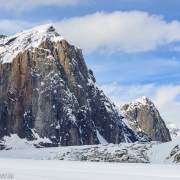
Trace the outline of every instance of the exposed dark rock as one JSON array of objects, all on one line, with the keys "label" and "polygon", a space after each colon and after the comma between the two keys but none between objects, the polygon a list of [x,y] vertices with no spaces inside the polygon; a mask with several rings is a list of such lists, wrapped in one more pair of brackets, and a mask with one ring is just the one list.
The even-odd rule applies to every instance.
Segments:
[{"label": "exposed dark rock", "polygon": [[148,98],[144,97],[140,98],[140,99],[133,101],[132,102],[121,107],[121,110],[124,114],[126,118],[129,122],[133,129],[140,137],[151,140],[156,141],[164,142],[171,141],[171,139],[169,131],[166,126],[158,111],[154,105]]}]

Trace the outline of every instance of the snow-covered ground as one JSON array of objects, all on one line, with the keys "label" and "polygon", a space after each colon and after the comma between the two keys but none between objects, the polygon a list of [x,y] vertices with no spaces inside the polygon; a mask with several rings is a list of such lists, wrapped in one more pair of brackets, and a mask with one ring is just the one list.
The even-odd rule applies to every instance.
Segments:
[{"label": "snow-covered ground", "polygon": [[180,175],[179,166],[171,165],[166,165],[144,164],[108,163],[83,162],[63,161],[34,160],[20,159],[0,159],[0,174],[10,174],[14,175],[14,179],[19,180],[61,180],[118,180],[116,179],[130,180],[176,180],[180,179]]},{"label": "snow-covered ground", "polygon": [[[0,151],[0,180],[2,175],[12,175],[17,180],[57,180],[61,179],[66,180],[105,180],[114,180],[118,179],[129,180],[176,180],[180,179],[180,138],[178,138],[173,141],[166,143],[153,142],[141,144],[137,142],[135,143],[122,143],[118,145],[110,144],[105,144],[85,146],[79,146],[48,148],[37,148],[33,147],[33,144],[24,146],[20,144],[22,146],[16,146],[10,150],[4,150]],[[122,163],[116,163],[118,162],[124,162]]]},{"label": "snow-covered ground", "polygon": [[[35,146],[26,144],[23,148],[23,143],[19,143],[22,146],[14,146],[14,148],[9,146],[6,150],[0,151],[0,158],[7,158],[24,159],[47,160],[53,160],[76,161],[82,161],[101,162],[105,162],[138,163],[154,163],[163,164],[161,163],[170,164],[180,164],[180,137],[170,142],[164,143],[155,142],[143,143],[135,142],[137,143],[106,144],[78,146],[57,147],[51,148],[34,148],[38,146]],[[16,139],[19,140],[21,139]],[[18,140],[17,143],[18,144]]]}]

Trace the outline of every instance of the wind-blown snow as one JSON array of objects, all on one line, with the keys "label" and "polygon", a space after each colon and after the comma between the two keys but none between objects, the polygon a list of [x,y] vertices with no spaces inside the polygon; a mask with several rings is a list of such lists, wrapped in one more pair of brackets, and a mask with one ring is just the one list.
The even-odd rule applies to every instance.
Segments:
[{"label": "wind-blown snow", "polygon": [[30,48],[34,48],[38,47],[41,43],[47,39],[47,40],[51,42],[55,42],[63,40],[64,38],[55,31],[51,24],[47,24],[45,25],[36,27],[29,30],[26,30],[19,33],[13,36],[0,38],[0,60],[4,63],[9,63],[17,56],[19,52],[26,50]]}]

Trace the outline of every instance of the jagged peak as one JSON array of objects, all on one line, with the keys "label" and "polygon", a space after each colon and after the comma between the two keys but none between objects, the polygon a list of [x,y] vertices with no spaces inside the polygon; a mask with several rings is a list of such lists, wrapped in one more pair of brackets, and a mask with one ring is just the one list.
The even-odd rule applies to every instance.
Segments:
[{"label": "jagged peak", "polygon": [[64,39],[61,35],[57,33],[55,29],[52,25],[53,24],[46,24],[44,25],[35,27],[31,29],[22,31],[21,32],[9,37],[3,38],[3,40],[0,39],[0,60],[4,63],[10,63],[16,57],[19,52],[26,50],[33,47],[33,48],[38,47],[41,43],[47,39],[52,42],[56,42],[61,40]]},{"label": "jagged peak", "polygon": [[122,107],[126,106],[126,108],[130,109],[139,107],[140,108],[142,106],[146,106],[149,110],[149,108],[153,108],[154,110],[155,106],[154,103],[145,96],[140,97],[142,98],[136,99],[134,100],[129,103],[127,103],[121,107],[122,112],[124,108]]},{"label": "jagged peak", "polygon": [[141,101],[146,102],[150,100],[145,96],[143,96],[133,101],[136,101],[143,102]]},{"label": "jagged peak", "polygon": [[145,96],[142,96],[140,99],[146,100],[149,99]]},{"label": "jagged peak", "polygon": [[147,104],[149,105],[152,104],[154,107],[154,103],[153,105],[152,101],[151,101],[145,96],[143,96],[140,98],[132,101],[131,104],[136,104],[136,103],[144,105],[148,105]]},{"label": "jagged peak", "polygon": [[[46,33],[48,36],[48,33],[53,32],[55,32],[56,31],[52,24],[44,24],[46,25],[37,26],[31,29],[22,31],[19,33],[17,33],[17,35],[32,32],[39,34],[41,34]],[[60,36],[58,33],[57,34]]]}]

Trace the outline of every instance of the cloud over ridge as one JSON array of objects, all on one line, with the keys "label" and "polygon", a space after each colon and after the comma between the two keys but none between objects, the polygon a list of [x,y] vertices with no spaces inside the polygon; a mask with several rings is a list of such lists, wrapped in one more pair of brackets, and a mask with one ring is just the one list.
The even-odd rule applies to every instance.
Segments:
[{"label": "cloud over ridge", "polygon": [[144,84],[137,84],[129,86],[123,86],[119,85],[115,82],[111,83],[102,85],[101,88],[110,99],[115,103],[117,107],[126,103],[128,103],[143,96],[145,96],[154,102],[155,106],[156,106],[165,122],[171,122],[176,123],[179,127],[180,125],[180,115],[179,111],[180,107],[180,102],[175,99],[180,96],[180,85],[174,85],[170,84],[166,85]]},{"label": "cloud over ridge", "polygon": [[[56,22],[50,20],[46,23],[53,23],[58,32],[63,36],[69,41],[76,45],[80,45],[84,52],[90,53],[97,50],[102,53],[112,53],[116,52],[135,53],[153,51],[157,49],[161,46],[166,46],[172,43],[180,43],[180,22],[175,20],[170,22],[165,21],[162,16],[156,15],[151,15],[146,12],[136,11],[128,11],[124,12],[118,11],[111,12],[113,13],[99,12],[83,16],[67,18]],[[1,24],[0,31],[6,31],[10,33],[10,34],[18,32],[18,31],[30,28],[36,25],[44,24],[44,22],[38,23],[32,23],[24,21],[18,20],[14,20],[2,19],[0,22]],[[179,44],[175,47],[171,46],[170,49],[171,51],[175,51],[179,50]],[[78,0],[74,1],[78,3]]]},{"label": "cloud over ridge", "polygon": [[180,42],[180,22],[175,20],[169,23],[164,20],[162,16],[154,15],[150,15],[146,12],[136,11],[128,11],[126,12],[117,11],[110,13],[102,12],[98,12],[84,16],[78,17],[73,17],[68,19],[64,19],[58,22],[54,23],[56,27],[62,34],[64,36],[75,44],[79,44],[84,49],[89,52],[96,51],[99,47],[103,52],[103,50],[111,52],[116,51],[120,51],[129,53],[134,52],[142,52],[154,50],[159,46],[165,45],[169,43],[176,42]]}]

